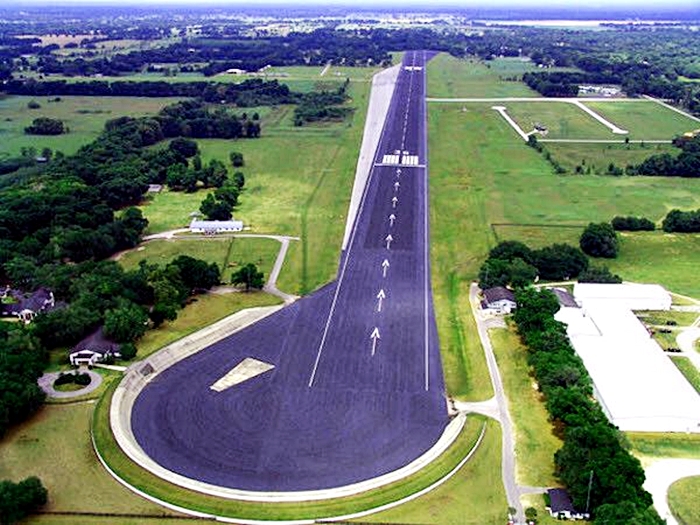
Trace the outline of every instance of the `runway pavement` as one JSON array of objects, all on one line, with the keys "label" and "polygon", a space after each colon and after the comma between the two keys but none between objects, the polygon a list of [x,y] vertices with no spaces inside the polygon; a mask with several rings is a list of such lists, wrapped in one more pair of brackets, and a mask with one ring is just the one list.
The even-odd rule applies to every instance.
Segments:
[{"label": "runway pavement", "polygon": [[[134,403],[131,422],[137,442],[149,456],[168,470],[215,485],[253,491],[306,491],[344,486],[394,471],[420,456],[437,442],[448,423],[448,418],[430,286],[425,81],[426,52],[410,52],[405,55],[375,159],[346,250],[341,255],[338,277],[334,282],[244,330],[222,340],[163,371],[145,387]],[[275,366],[270,370],[219,393],[209,387],[248,357]]]}]

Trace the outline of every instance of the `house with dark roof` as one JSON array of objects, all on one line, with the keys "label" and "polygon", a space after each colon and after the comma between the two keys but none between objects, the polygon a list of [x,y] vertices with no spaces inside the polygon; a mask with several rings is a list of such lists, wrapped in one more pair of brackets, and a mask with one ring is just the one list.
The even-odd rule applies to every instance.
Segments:
[{"label": "house with dark roof", "polygon": [[483,295],[482,308],[487,311],[498,314],[508,314],[517,308],[514,293],[510,290],[504,287],[494,287],[482,291]]},{"label": "house with dark roof", "polygon": [[101,327],[81,341],[70,351],[69,356],[70,363],[75,366],[84,365],[93,365],[112,357],[116,358],[121,357],[120,350],[120,345],[108,339],[104,334],[103,327]]},{"label": "house with dark roof", "polygon": [[4,316],[13,316],[18,318],[26,324],[30,323],[38,313],[51,311],[56,305],[53,292],[45,288],[40,288],[30,294],[26,294],[18,290],[11,289],[7,287],[0,296],[0,314]]},{"label": "house with dark roof", "polygon": [[567,491],[561,488],[556,488],[552,489],[547,489],[547,495],[549,500],[549,504],[546,508],[551,516],[557,519],[579,520],[588,519],[589,515],[586,513],[582,513],[576,510]]}]

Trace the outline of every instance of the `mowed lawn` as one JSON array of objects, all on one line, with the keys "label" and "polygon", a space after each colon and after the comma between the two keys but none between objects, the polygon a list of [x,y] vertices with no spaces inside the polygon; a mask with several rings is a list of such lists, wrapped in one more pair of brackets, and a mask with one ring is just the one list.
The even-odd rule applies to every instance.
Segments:
[{"label": "mowed lawn", "polygon": [[668,499],[669,505],[674,515],[678,520],[681,525],[692,525],[700,523],[700,507],[697,503],[700,496],[700,476],[681,479],[672,484],[668,493]]},{"label": "mowed lawn", "polygon": [[253,263],[268,277],[280,248],[280,243],[274,239],[258,238],[222,238],[202,236],[198,239],[185,239],[159,240],[149,241],[123,255],[120,259],[120,263],[127,269],[135,269],[143,259],[149,263],[155,263],[165,265],[175,258],[180,255],[187,255],[217,264],[222,273],[222,282],[227,283],[231,277],[231,273],[241,266],[247,263]]},{"label": "mowed lawn", "polygon": [[[619,135],[614,135],[608,128],[578,107],[571,103],[554,101],[540,101],[536,102],[510,102],[497,104],[506,107],[508,113],[527,134],[538,125],[545,126],[548,132],[546,136],[537,136],[537,138],[556,139],[621,139]],[[513,129],[513,140],[520,140],[519,135],[518,137]]]},{"label": "mowed lawn", "polygon": [[[95,457],[89,438],[90,422],[95,405],[87,403],[64,405],[46,405],[33,418],[10,431],[0,443],[0,470],[3,479],[19,480],[34,475],[38,476],[49,491],[48,511],[146,514],[173,515],[169,511],[133,494],[114,481]],[[37,518],[37,523],[44,523]]]},{"label": "mowed lawn", "polygon": [[489,333],[503,381],[506,394],[508,398],[509,410],[514,425],[517,462],[517,479],[520,484],[528,486],[553,486],[558,483],[555,477],[554,454],[563,444],[560,438],[553,434],[554,427],[549,420],[549,415],[545,406],[544,399],[537,388],[535,380],[530,374],[530,368],[527,362],[527,350],[521,343],[514,327],[508,328],[490,329]]},{"label": "mowed lawn", "polygon": [[518,97],[536,97],[540,95],[518,80],[525,72],[537,70],[536,66],[529,61],[509,58],[485,62],[473,59],[459,59],[444,53],[440,53],[429,62],[428,89],[428,96],[436,98]]},{"label": "mowed lawn", "polygon": [[280,304],[280,300],[274,296],[261,292],[238,292],[218,295],[211,293],[194,297],[186,307],[178,313],[178,317],[173,321],[167,321],[157,328],[149,330],[136,344],[138,351],[138,358],[143,358],[171,343],[195,332],[241,310],[248,308]]},{"label": "mowed lawn", "polygon": [[[160,109],[177,101],[177,98],[113,97],[95,97],[63,96],[59,102],[48,102],[56,97],[0,96],[0,154],[18,155],[22,147],[35,147],[38,154],[45,147],[68,154],[74,154],[79,147],[90,142],[102,131],[107,120],[125,116],[137,117],[157,113]],[[69,129],[69,133],[56,136],[48,136],[28,135],[24,133],[24,128],[30,125],[37,117],[47,117],[62,120]],[[42,106],[38,109],[28,109],[27,105],[33,99]]]},{"label": "mowed lawn", "polygon": [[618,102],[611,101],[599,102],[587,102],[583,100],[584,104],[618,126],[629,131],[629,138],[639,140],[671,140],[677,135],[700,128],[700,123],[650,100],[641,100]]}]

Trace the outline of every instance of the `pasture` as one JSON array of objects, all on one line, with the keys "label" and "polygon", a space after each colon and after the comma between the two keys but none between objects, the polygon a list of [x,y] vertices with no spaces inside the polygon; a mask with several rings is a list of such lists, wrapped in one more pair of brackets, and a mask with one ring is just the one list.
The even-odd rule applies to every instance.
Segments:
[{"label": "pasture", "polygon": [[[22,147],[35,147],[38,154],[45,147],[68,154],[74,154],[79,147],[92,141],[104,128],[104,124],[108,120],[123,116],[137,117],[156,113],[162,108],[180,99],[173,98],[115,97],[91,97],[71,96],[59,97],[61,101],[53,101],[56,97],[41,97],[8,96],[0,98],[0,155],[18,156]],[[62,120],[69,129],[69,133],[56,136],[26,135],[23,129],[39,117],[47,117]],[[34,99],[42,106],[37,109],[28,109],[27,104]]]},{"label": "pasture", "polygon": [[[540,101],[536,102],[515,102],[497,103],[506,107],[509,114],[527,134],[538,125],[545,126],[548,131],[545,137],[537,136],[537,138],[556,139],[617,139],[622,140],[619,135],[615,135],[606,127],[578,107],[570,103],[554,101]],[[513,134],[514,139],[520,140],[517,135]]]}]

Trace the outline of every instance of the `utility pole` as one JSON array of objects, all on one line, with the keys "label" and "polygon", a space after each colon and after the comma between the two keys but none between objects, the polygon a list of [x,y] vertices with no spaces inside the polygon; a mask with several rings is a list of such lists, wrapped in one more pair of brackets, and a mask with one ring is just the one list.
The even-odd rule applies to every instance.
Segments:
[{"label": "utility pole", "polygon": [[594,472],[595,471],[591,470],[589,478],[588,492],[587,497],[586,510],[586,514],[589,514],[590,496],[591,496],[592,484]]}]

